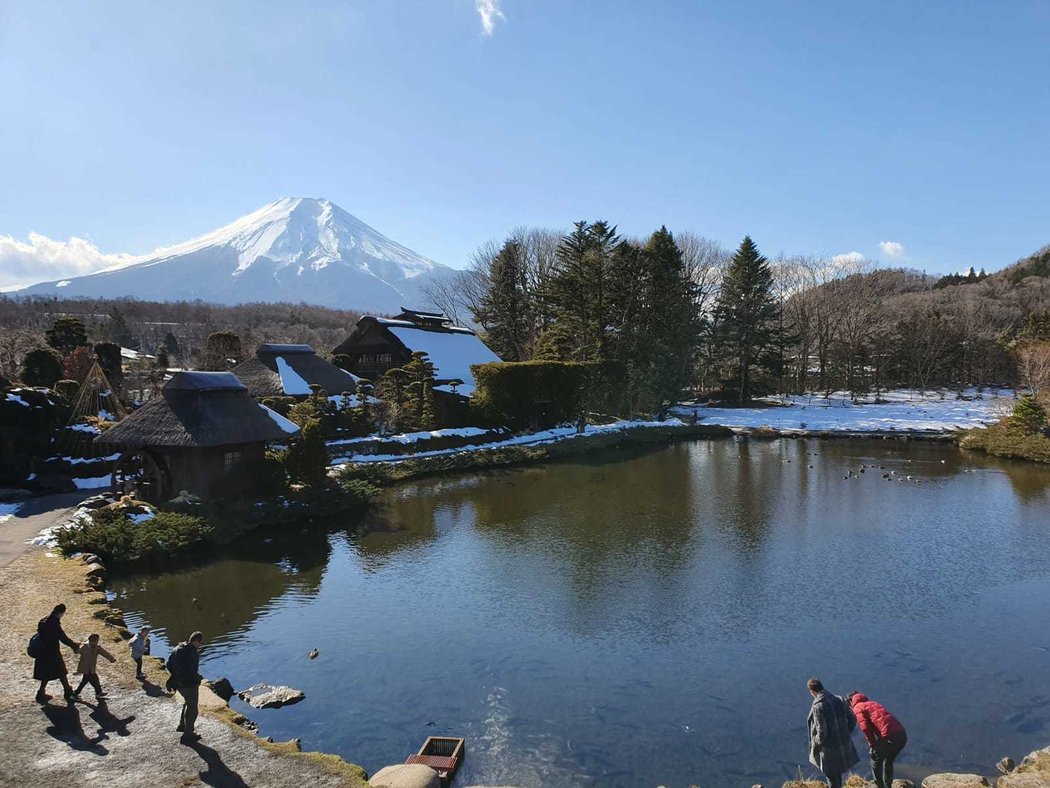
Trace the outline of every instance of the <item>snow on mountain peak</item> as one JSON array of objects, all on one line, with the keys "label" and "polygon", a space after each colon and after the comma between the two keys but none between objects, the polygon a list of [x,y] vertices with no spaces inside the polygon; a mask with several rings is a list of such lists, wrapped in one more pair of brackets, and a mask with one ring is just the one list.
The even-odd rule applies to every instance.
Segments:
[{"label": "snow on mountain peak", "polygon": [[65,296],[127,296],[151,300],[199,299],[216,302],[287,301],[390,311],[419,300],[418,286],[424,281],[449,275],[452,271],[390,239],[325,198],[286,197],[274,201],[218,229],[173,246],[161,248],[116,267],[95,274],[32,286],[25,293],[61,292]]}]

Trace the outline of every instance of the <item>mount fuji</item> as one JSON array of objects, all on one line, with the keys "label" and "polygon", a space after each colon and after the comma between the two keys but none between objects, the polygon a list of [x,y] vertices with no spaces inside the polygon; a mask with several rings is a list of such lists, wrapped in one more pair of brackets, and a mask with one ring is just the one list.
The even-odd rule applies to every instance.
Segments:
[{"label": "mount fuji", "polygon": [[37,284],[19,291],[19,295],[52,295],[60,297],[126,297],[157,301],[199,300],[227,304],[259,302],[302,302],[331,307],[393,313],[403,306],[423,305],[419,286],[453,274],[453,269],[434,262],[393,241],[326,199],[282,198],[219,229],[178,245],[157,250],[120,266],[74,278]]}]

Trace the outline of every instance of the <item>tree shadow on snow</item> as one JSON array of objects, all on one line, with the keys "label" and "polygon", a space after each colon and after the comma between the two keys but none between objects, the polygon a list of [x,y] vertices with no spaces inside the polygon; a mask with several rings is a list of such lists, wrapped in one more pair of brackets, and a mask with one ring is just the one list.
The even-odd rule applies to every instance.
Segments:
[{"label": "tree shadow on snow", "polygon": [[248,788],[248,785],[241,776],[227,767],[215,750],[198,742],[185,745],[195,751],[207,765],[207,769],[199,773],[200,780],[206,785],[216,788]]},{"label": "tree shadow on snow", "polygon": [[108,750],[100,744],[102,737],[89,738],[84,731],[80,718],[79,709],[73,704],[62,706],[48,704],[41,707],[51,724],[45,731],[54,738],[66,744],[73,749],[103,756],[108,754]]}]

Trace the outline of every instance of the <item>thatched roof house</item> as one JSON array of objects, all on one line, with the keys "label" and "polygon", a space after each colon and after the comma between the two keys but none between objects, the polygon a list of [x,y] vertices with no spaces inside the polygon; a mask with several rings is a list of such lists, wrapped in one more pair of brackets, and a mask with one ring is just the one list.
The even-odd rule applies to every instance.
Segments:
[{"label": "thatched roof house", "polygon": [[353,375],[319,357],[310,345],[265,343],[259,346],[254,357],[243,361],[231,370],[247,387],[249,394],[256,398],[283,396],[303,397],[309,395],[311,385],[318,385],[330,396],[356,392],[356,381]]},{"label": "thatched roof house", "polygon": [[183,490],[208,497],[247,493],[252,477],[251,468],[264,460],[266,443],[286,440],[300,431],[296,425],[251,398],[245,385],[230,372],[178,372],[163,388],[160,395],[96,438],[96,443],[125,449],[114,475],[114,485],[123,492],[134,488],[139,495],[150,501],[164,500]]},{"label": "thatched roof house", "polygon": [[455,389],[458,394],[470,397],[475,387],[470,367],[475,364],[497,362],[501,359],[469,328],[454,325],[450,319],[441,314],[402,308],[402,313],[395,318],[368,316],[362,317],[349,337],[333,351],[334,355],[346,355],[349,359],[348,369],[355,375],[375,381],[388,370],[402,366],[410,360],[414,351],[425,351],[434,365],[438,389],[448,390],[450,381],[462,381]]}]

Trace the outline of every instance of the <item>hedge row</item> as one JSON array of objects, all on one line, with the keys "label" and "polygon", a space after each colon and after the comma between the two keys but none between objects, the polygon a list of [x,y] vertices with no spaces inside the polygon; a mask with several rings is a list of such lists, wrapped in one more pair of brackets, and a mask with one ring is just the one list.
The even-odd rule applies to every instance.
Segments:
[{"label": "hedge row", "polygon": [[561,423],[575,421],[581,413],[594,410],[607,413],[619,413],[622,409],[626,375],[623,365],[618,363],[538,361],[521,362],[496,362],[471,366],[476,388],[471,404],[478,421],[493,425],[506,426],[516,430],[545,428]]}]

